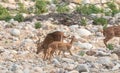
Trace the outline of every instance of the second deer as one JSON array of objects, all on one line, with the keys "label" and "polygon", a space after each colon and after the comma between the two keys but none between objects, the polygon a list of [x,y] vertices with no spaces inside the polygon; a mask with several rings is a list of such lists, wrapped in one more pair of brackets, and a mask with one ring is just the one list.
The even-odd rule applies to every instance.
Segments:
[{"label": "second deer", "polygon": [[104,42],[105,46],[107,46],[107,42],[114,37],[120,37],[120,25],[116,26],[114,26],[108,27],[104,29],[103,30],[103,34],[105,37]]},{"label": "second deer", "polygon": [[59,50],[59,54],[58,54],[59,56],[62,50],[63,54],[67,51],[71,54],[69,55],[73,55],[70,49],[71,49],[71,48],[73,44],[73,42],[77,41],[78,40],[74,37],[76,36],[72,36],[71,41],[68,43],[61,42],[59,41],[55,41],[53,42],[48,46],[49,50],[49,60],[51,58],[56,50]]}]

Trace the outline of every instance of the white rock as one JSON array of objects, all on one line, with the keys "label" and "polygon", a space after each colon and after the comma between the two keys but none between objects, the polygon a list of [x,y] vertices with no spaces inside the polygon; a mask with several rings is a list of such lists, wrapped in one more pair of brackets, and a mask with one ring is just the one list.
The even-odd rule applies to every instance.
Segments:
[{"label": "white rock", "polygon": [[76,32],[80,35],[78,36],[82,36],[82,37],[91,35],[92,33],[86,29],[81,28],[81,29],[76,30]]},{"label": "white rock", "polygon": [[77,65],[78,66],[74,69],[76,70],[80,72],[80,73],[83,72],[89,72],[89,69],[87,65],[85,64],[81,64]]},{"label": "white rock", "polygon": [[14,72],[17,73],[24,73],[23,70],[19,69],[18,69]]},{"label": "white rock", "polygon": [[26,68],[22,71],[25,73],[30,73],[30,69],[28,68]]},{"label": "white rock", "polygon": [[83,49],[87,49],[89,50],[94,46],[92,44],[88,43],[79,43],[79,47]]},{"label": "white rock", "polygon": [[68,72],[70,73],[80,73],[78,71],[74,70],[72,71]]},{"label": "white rock", "polygon": [[117,63],[112,69],[112,70],[116,70],[120,68],[120,64]]},{"label": "white rock", "polygon": [[19,36],[20,34],[20,30],[16,29],[13,29],[10,31],[11,35],[15,36]]},{"label": "white rock", "polygon": [[114,60],[118,60],[119,58],[117,54],[113,53],[112,55],[111,53],[111,59]]},{"label": "white rock", "polygon": [[57,67],[61,67],[61,66],[60,62],[56,59],[52,59],[54,60],[52,61],[55,66]]},{"label": "white rock", "polygon": [[41,67],[34,67],[34,72],[44,73],[43,72],[43,71]]},{"label": "white rock", "polygon": [[74,60],[67,58],[62,58],[62,61],[65,62],[70,63],[74,63]]},{"label": "white rock", "polygon": [[77,25],[72,25],[68,27],[70,28],[69,29],[74,32],[76,31],[76,28],[77,30],[79,26]]},{"label": "white rock", "polygon": [[108,57],[102,57],[98,58],[98,63],[102,64],[103,65],[109,66],[113,65],[113,64],[110,58]]}]

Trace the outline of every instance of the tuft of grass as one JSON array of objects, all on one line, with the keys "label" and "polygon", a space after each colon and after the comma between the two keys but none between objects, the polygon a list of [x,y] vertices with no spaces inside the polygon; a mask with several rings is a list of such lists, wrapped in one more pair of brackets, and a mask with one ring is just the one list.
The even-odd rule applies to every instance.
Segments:
[{"label": "tuft of grass", "polygon": [[1,5],[0,6],[0,20],[9,20],[7,19],[11,17],[9,11]]},{"label": "tuft of grass", "polygon": [[87,24],[87,22],[85,18],[82,18],[80,22],[82,24],[80,25],[86,26]]},{"label": "tuft of grass", "polygon": [[57,7],[56,11],[59,13],[64,13],[69,12],[69,7],[68,9],[67,4],[63,3],[65,4],[58,4]]},{"label": "tuft of grass", "polygon": [[85,52],[84,51],[80,51],[79,54],[80,56],[84,56],[85,54]]},{"label": "tuft of grass", "polygon": [[35,7],[35,13],[40,14],[48,11],[47,8],[47,4],[45,0],[36,0]]},{"label": "tuft of grass", "polygon": [[25,21],[24,20],[24,19],[23,15],[19,13],[20,14],[18,14],[14,17],[14,21],[15,20],[19,22]]},{"label": "tuft of grass", "polygon": [[85,5],[80,5],[76,7],[76,11],[79,13],[87,15],[89,15],[93,13],[97,13],[95,14],[103,12],[103,9],[101,9],[92,4],[83,4]]},{"label": "tuft of grass", "polygon": [[36,22],[35,25],[36,30],[37,29],[41,28],[41,23],[40,22]]},{"label": "tuft of grass", "polygon": [[25,7],[23,3],[19,2],[18,4],[19,8],[19,13],[27,13],[27,9]]},{"label": "tuft of grass", "polygon": [[108,23],[107,19],[100,17],[102,18],[94,18],[93,20],[93,24],[96,25],[103,25],[103,26],[108,24]]},{"label": "tuft of grass", "polygon": [[114,49],[113,44],[108,44],[107,47],[109,50],[113,50]]},{"label": "tuft of grass", "polygon": [[111,11],[113,17],[115,14],[120,12],[120,10],[116,8],[118,7],[116,6],[114,1],[112,2],[108,2],[107,4],[108,8],[110,8],[112,12]]}]

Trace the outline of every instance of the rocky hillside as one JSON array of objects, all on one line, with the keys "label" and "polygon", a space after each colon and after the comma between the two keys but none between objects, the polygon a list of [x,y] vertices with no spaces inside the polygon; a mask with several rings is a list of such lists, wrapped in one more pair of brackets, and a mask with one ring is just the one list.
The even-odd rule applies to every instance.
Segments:
[{"label": "rocky hillside", "polygon": [[[108,6],[111,12],[110,13],[101,12],[101,7],[99,10],[98,5],[97,9],[94,5],[87,6],[91,8],[85,8],[87,7],[83,5],[83,7],[78,5],[78,1],[80,1],[80,3],[87,3],[88,0],[70,0],[70,2],[65,2],[68,1],[62,2],[61,1],[56,4],[50,1],[51,0],[47,1],[47,3],[46,7],[47,11],[41,11],[44,13],[39,12],[39,8],[37,13],[36,9],[31,12],[24,11],[24,8],[21,12],[20,8],[33,7],[34,9],[37,0],[21,0],[20,4],[17,0],[0,0],[1,7],[3,10],[6,9],[4,12],[1,11],[0,18],[0,67],[0,73],[120,73],[120,49],[119,38],[115,37],[108,42],[109,46],[105,48],[105,44],[103,42],[104,37],[102,32],[104,27],[108,26],[119,25],[120,23],[119,1],[120,0],[116,0],[116,2],[112,2],[113,3],[108,4]],[[35,43],[38,39],[39,36],[41,42],[42,41],[43,41],[46,35],[57,30],[62,31],[63,31],[66,36],[72,36],[74,35],[77,39],[78,41],[74,43],[72,48],[71,49],[73,55],[72,57],[69,53],[65,53],[66,57],[62,56],[62,53],[60,56],[56,56],[50,60],[43,61],[43,53],[41,52],[40,54],[36,54],[36,43]],[[59,6],[65,3],[69,3],[64,7],[59,9]],[[65,39],[64,38],[64,42],[68,42],[70,41],[69,37]],[[8,14],[10,18],[5,18],[8,10]],[[20,16],[16,16],[19,12]],[[105,7],[103,6],[104,9],[107,5],[106,4]],[[93,2],[95,1],[91,0],[89,0]],[[68,12],[66,7],[68,7]],[[2,14],[5,12],[6,12],[6,14]],[[74,7],[78,7],[78,9],[76,8]]]}]

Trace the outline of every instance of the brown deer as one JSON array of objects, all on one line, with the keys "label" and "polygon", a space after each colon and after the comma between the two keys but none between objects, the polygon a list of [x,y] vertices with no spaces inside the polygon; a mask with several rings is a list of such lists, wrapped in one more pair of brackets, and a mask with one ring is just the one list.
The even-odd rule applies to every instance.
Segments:
[{"label": "brown deer", "polygon": [[43,44],[37,43],[38,44],[37,47],[37,52],[35,53],[39,54],[39,52],[43,51],[44,55],[44,59],[48,58],[47,57],[48,45],[54,41],[61,41],[62,43],[63,39],[64,37],[65,39],[64,33],[60,31],[56,31],[48,34],[47,35],[42,43]]},{"label": "brown deer", "polygon": [[103,30],[103,34],[105,37],[104,42],[105,46],[107,46],[107,42],[114,37],[120,37],[120,25],[116,26],[114,26],[108,27],[104,29]]},{"label": "brown deer", "polygon": [[51,58],[56,50],[59,50],[59,54],[58,54],[59,56],[62,50],[63,54],[67,51],[71,54],[69,55],[73,55],[71,51],[70,50],[74,41],[78,41],[77,40],[74,35],[73,37],[72,35],[71,41],[69,43],[65,43],[60,41],[55,41],[50,44],[49,45],[48,49],[49,47],[49,60]]}]

